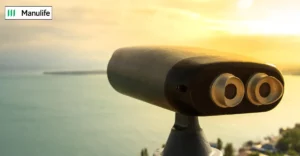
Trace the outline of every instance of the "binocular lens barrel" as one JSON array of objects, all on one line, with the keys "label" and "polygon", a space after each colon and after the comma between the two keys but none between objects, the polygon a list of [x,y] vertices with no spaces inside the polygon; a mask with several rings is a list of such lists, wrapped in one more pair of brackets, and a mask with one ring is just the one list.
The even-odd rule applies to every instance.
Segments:
[{"label": "binocular lens barrel", "polygon": [[145,102],[171,111],[190,116],[204,116],[225,115],[264,112],[271,110],[278,105],[283,95],[284,85],[284,80],[282,75],[276,67],[247,57],[195,47],[161,46],[141,46],[139,47],[126,47],[118,49],[114,52],[107,66],[107,75],[109,82],[114,89],[120,93]]},{"label": "binocular lens barrel", "polygon": [[251,103],[255,104],[256,105],[266,105],[271,104],[279,100],[283,95],[284,89],[283,90],[283,85],[279,80],[272,76],[268,76],[267,74],[263,73],[256,73],[258,74],[254,74],[249,80],[247,84],[247,97]]},{"label": "binocular lens barrel", "polygon": [[242,99],[243,100],[245,92],[245,88],[243,82],[237,77],[229,73],[225,73],[220,75],[214,80],[214,81],[211,86],[210,93],[212,99],[215,104],[220,107],[225,108],[230,107],[234,107],[241,103]]}]

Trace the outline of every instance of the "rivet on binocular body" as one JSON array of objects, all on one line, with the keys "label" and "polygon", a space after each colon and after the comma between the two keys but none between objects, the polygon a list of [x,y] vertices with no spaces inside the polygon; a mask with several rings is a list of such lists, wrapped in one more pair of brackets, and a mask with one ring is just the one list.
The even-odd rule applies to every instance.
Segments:
[{"label": "rivet on binocular body", "polygon": [[210,90],[210,94],[213,101],[217,106],[224,108],[230,107],[234,107],[238,105],[243,99],[245,92],[245,88],[243,82],[237,77],[229,73],[223,73],[216,78],[212,84]]},{"label": "rivet on binocular body", "polygon": [[282,96],[284,91],[283,86],[283,85],[279,80],[272,76],[268,76],[267,74],[263,73],[256,73],[258,74],[254,74],[249,80],[247,84],[247,97],[251,103],[255,104],[256,105],[264,105],[271,104],[279,100]]}]

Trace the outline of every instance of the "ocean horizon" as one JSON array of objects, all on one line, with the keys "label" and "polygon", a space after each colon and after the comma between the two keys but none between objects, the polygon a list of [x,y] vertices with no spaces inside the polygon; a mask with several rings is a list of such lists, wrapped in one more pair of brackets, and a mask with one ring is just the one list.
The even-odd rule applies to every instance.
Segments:
[{"label": "ocean horizon", "polygon": [[[150,155],[166,141],[174,122],[174,113],[172,112],[117,93],[110,85],[106,75],[83,75],[79,76],[65,75],[61,76],[53,75],[43,75],[42,72],[29,72],[31,73],[7,74],[0,73],[0,155],[7,156],[78,156],[87,155],[91,156],[95,155],[118,156],[139,156],[141,148],[148,148]],[[260,140],[267,136],[274,135],[278,135],[279,128],[293,127],[295,123],[300,122],[300,109],[298,91],[300,87],[300,76],[284,75],[286,89],[281,103],[274,109],[268,112],[237,115],[230,115],[206,117],[199,117],[200,126],[203,128],[209,142],[216,142],[217,138],[221,138],[224,143],[233,143],[236,150],[245,142],[249,140]]]}]

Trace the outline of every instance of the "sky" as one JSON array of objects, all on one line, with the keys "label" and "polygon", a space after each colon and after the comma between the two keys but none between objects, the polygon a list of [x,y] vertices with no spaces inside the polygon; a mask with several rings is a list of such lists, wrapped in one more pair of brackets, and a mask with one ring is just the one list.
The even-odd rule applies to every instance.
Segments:
[{"label": "sky", "polygon": [[300,0],[294,0],[199,0],[83,0],[70,0],[66,1],[56,0],[49,1],[31,0],[1,0],[0,4],[3,8],[0,12],[0,17],[4,17],[4,6],[39,6],[53,6],[53,20],[47,21],[16,21],[0,19],[0,68],[21,68],[70,69],[105,69],[109,59],[115,49],[126,46],[151,45],[170,45],[193,46],[214,49],[221,51],[237,53],[261,59],[274,64],[300,64],[300,19]]}]

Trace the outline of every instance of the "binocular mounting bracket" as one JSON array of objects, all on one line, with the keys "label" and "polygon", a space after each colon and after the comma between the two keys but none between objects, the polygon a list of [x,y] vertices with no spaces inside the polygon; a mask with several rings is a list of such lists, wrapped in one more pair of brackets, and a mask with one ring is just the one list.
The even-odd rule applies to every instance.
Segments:
[{"label": "binocular mounting bracket", "polygon": [[175,124],[174,124],[166,144],[165,147],[159,155],[164,156],[221,156],[223,155],[221,151],[210,146],[209,142],[206,139],[204,133],[199,124],[198,117],[196,116],[187,116],[177,113],[176,112],[175,119]]}]

